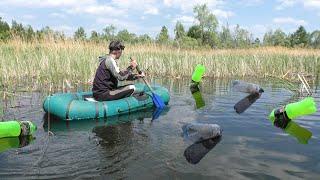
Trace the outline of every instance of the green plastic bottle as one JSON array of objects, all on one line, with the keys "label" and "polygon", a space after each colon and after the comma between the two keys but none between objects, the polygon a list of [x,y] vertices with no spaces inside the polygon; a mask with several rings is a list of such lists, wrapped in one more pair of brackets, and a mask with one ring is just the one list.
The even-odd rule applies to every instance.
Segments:
[{"label": "green plastic bottle", "polygon": [[[286,105],[284,111],[289,119],[292,120],[298,117],[299,116],[308,115],[316,112],[317,110],[316,104],[313,97],[308,97],[298,102],[293,103]],[[272,111],[269,116],[270,122],[271,120],[274,124],[275,118],[275,112],[280,109],[276,109]]]},{"label": "green plastic bottle", "polygon": [[8,121],[4,122],[0,122],[0,138],[9,137],[17,137],[21,135],[24,136],[31,135],[37,130],[37,126],[31,122],[29,121]]},{"label": "green plastic bottle", "polygon": [[202,77],[205,72],[205,66],[204,66],[200,64],[199,63],[196,67],[192,76],[192,80],[195,82],[199,83],[201,81]]}]

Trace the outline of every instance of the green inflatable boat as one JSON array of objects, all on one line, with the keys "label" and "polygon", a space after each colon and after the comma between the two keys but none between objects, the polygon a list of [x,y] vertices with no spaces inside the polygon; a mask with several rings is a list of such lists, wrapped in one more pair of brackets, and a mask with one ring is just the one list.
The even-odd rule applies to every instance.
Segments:
[{"label": "green inflatable boat", "polygon": [[[44,111],[48,113],[56,116],[63,120],[72,120],[91,119],[104,118],[116,115],[125,114],[153,107],[152,93],[146,85],[139,83],[135,85],[137,91],[145,93],[140,93],[129,97],[117,100],[111,101],[95,101],[92,96],[92,92],[65,93],[59,93],[48,96],[45,100],[43,104]],[[159,86],[153,86],[153,92],[160,96],[167,106],[170,99],[169,93],[167,89],[163,87]]]}]

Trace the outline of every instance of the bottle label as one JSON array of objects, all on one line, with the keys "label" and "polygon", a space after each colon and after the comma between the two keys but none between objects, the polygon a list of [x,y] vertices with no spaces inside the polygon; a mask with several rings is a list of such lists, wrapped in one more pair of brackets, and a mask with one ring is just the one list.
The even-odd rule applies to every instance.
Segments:
[{"label": "bottle label", "polygon": [[30,126],[29,122],[25,121],[21,121],[20,124],[21,130],[21,134],[19,135],[23,136],[27,136],[31,134],[30,130]]},{"label": "bottle label", "polygon": [[275,118],[274,123],[275,126],[280,128],[285,129],[288,124],[291,120],[290,117],[289,119],[285,110],[285,106],[282,107],[278,108],[280,109],[275,110],[274,114]]}]

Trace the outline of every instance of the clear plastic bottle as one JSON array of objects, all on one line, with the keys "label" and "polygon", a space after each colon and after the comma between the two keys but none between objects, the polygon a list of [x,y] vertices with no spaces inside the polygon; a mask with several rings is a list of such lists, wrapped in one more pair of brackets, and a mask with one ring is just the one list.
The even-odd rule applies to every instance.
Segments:
[{"label": "clear plastic bottle", "polygon": [[193,123],[189,123],[184,125],[183,125],[182,129],[183,131],[183,135],[185,139],[190,140],[193,142],[198,142],[209,139],[217,137],[222,135],[222,131],[219,125],[215,124],[211,124]]},{"label": "clear plastic bottle", "polygon": [[251,83],[246,82],[244,81],[236,80],[232,82],[232,86],[233,90],[242,92],[247,93],[253,94],[256,93],[261,93],[265,91],[259,86],[259,85]]}]

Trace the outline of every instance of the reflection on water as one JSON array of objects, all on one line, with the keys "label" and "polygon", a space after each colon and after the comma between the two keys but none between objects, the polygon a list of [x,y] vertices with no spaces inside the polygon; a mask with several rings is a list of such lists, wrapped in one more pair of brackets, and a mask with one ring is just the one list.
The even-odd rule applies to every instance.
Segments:
[{"label": "reflection on water", "polygon": [[130,122],[135,120],[142,121],[145,119],[150,119],[154,120],[155,113],[157,113],[157,115],[158,119],[161,115],[165,115],[168,112],[170,108],[165,108],[160,111],[160,112],[155,109],[149,109],[122,115],[109,117],[107,118],[81,120],[67,121],[61,120],[57,117],[52,115],[48,115],[48,113],[45,113],[43,117],[43,126],[46,131],[49,127],[48,124],[50,121],[50,131],[54,132],[61,131],[71,130],[72,131],[90,131],[96,127],[101,126],[115,126],[121,124]]},{"label": "reflection on water", "polygon": [[238,114],[240,114],[247,110],[255,101],[256,103],[256,100],[260,98],[261,94],[262,93],[252,93],[254,94],[250,94],[235,104],[234,108]]},{"label": "reflection on water", "polygon": [[14,137],[0,138],[0,153],[8,150],[12,148],[21,148],[26,146],[30,144],[34,139],[34,137],[30,136],[17,136],[19,137]]},{"label": "reflection on water", "polygon": [[185,149],[187,150],[184,151],[184,155],[187,161],[192,164],[196,164],[199,163],[202,158],[219,143],[221,139],[221,136],[219,136],[214,138],[205,140],[204,141],[196,142]]},{"label": "reflection on water", "polygon": [[[0,179],[22,179],[47,179],[51,178],[62,179],[88,179],[92,178],[101,179],[156,179],[282,179],[318,179],[320,175],[320,158],[319,145],[320,131],[319,112],[309,116],[301,117],[289,123],[284,130],[274,127],[268,119],[268,115],[275,108],[301,99],[284,88],[282,84],[276,84],[267,80],[245,80],[261,85],[265,91],[261,97],[240,114],[234,111],[234,104],[244,98],[244,93],[230,91],[230,80],[204,80],[199,88],[201,96],[194,96],[190,92],[190,80],[181,80],[160,79],[153,81],[169,89],[171,98],[167,111],[161,113],[157,120],[153,120],[153,111],[146,111],[135,114],[104,119],[83,121],[57,121],[52,117],[45,117],[41,106],[44,94],[26,95],[34,97],[32,101],[21,97],[6,103],[9,105],[4,107],[3,119],[9,119],[30,120],[36,123],[39,128],[35,134],[36,140],[27,146],[19,148],[8,149],[0,154]],[[212,140],[191,145],[181,137],[181,125],[192,122],[214,124],[219,124],[223,130],[223,141],[216,141]],[[55,134],[50,139],[47,150],[44,151],[47,138],[48,122],[50,122],[50,130]],[[320,100],[319,91],[314,96],[317,104]],[[199,103],[202,107],[195,110],[197,106],[197,97],[201,97]],[[252,102],[249,97],[247,104]],[[190,163],[198,163],[194,165]]]},{"label": "reflection on water", "polygon": [[292,119],[287,125],[284,129],[283,127],[284,132],[294,137],[298,140],[299,143],[304,144],[308,144],[308,140],[312,137],[312,132],[305,128],[299,125],[295,122]]},{"label": "reflection on water", "polygon": [[190,90],[193,97],[195,101],[196,105],[196,109],[197,109],[201,108],[205,106],[205,102],[202,97],[202,95],[198,86],[198,84],[192,83],[190,85]]}]

